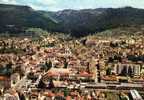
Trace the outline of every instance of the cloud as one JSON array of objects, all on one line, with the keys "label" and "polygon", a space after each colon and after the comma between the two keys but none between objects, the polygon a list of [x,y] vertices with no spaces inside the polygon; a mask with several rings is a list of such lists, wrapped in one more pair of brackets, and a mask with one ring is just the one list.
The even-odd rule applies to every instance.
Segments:
[{"label": "cloud", "polygon": [[26,5],[30,6],[35,9],[38,10],[47,10],[54,11],[66,9],[79,9],[96,8],[102,8],[100,7],[105,8],[112,7],[116,8],[119,7],[130,6],[138,8],[144,8],[144,0],[141,0],[139,3],[138,0],[0,0],[0,3],[7,4],[13,4]]},{"label": "cloud", "polygon": [[16,4],[18,3],[14,0],[0,0],[0,3],[7,4]]},{"label": "cloud", "polygon": [[47,8],[52,7],[57,4],[56,0],[35,0],[34,2],[34,0],[31,2],[27,2],[27,5],[31,6],[32,8],[40,10],[38,9],[49,9]]},{"label": "cloud", "polygon": [[30,4],[28,5],[34,9],[38,10],[45,9],[43,7],[32,4]]},{"label": "cloud", "polygon": [[57,3],[56,0],[37,0],[37,4],[39,4],[47,6],[55,5]]}]

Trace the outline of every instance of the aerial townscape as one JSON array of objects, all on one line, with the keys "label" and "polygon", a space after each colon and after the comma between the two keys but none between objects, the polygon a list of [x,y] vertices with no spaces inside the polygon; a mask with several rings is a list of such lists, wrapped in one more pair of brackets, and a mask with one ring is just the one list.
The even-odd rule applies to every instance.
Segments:
[{"label": "aerial townscape", "polygon": [[[128,36],[128,35],[113,36],[105,37],[105,35],[100,35],[108,32],[107,30],[106,32],[98,34],[91,35],[77,39],[64,35],[45,33],[48,35],[41,35],[38,37],[4,37],[0,39],[0,90],[0,99],[5,98],[7,100],[19,100],[15,98],[20,98],[20,100],[79,100],[113,100],[113,98],[117,98],[114,100],[132,100],[131,98],[141,98],[141,99],[133,99],[136,100],[142,100],[143,93],[144,87],[144,35],[132,35]],[[35,29],[34,33],[36,31],[39,29]],[[7,99],[12,98],[14,99]]]},{"label": "aerial townscape", "polygon": [[0,100],[144,100],[144,9],[139,9],[131,7],[117,8],[102,8],[94,9],[72,10],[66,10],[55,12],[38,11],[26,6],[0,4]]}]

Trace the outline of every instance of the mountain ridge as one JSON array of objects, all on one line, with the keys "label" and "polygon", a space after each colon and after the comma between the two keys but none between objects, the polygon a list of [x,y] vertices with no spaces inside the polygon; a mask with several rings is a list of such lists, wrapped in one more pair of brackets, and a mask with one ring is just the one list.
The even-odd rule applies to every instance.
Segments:
[{"label": "mountain ridge", "polygon": [[74,33],[80,33],[80,34],[85,32],[86,33],[92,33],[102,31],[106,29],[119,27],[123,26],[140,25],[144,24],[144,10],[142,9],[138,9],[130,7],[127,7],[123,8],[103,8],[95,9],[77,10],[66,10],[58,12],[57,11],[54,15],[53,13],[53,17],[57,18],[57,20],[60,20],[63,26],[62,25],[61,29],[66,29],[64,30],[59,30],[65,32],[69,32],[73,34],[74,35],[78,35]]},{"label": "mountain ridge", "polygon": [[[135,26],[144,25],[144,9],[132,8],[133,7],[115,8],[106,8],[88,9],[74,10],[68,9],[60,11],[53,12],[51,11],[39,11],[35,10],[28,6],[7,5],[6,5],[0,4],[0,28],[0,32],[7,31],[7,28],[4,28],[8,25],[14,25],[18,28],[16,29],[30,28],[28,27],[41,28],[47,30],[51,32],[58,32],[69,33],[73,36],[79,37],[87,35],[91,33],[101,32],[102,31],[113,28],[120,27]],[[16,32],[18,31],[13,31]]]},{"label": "mountain ridge", "polygon": [[[49,18],[44,16],[37,11],[28,6],[24,6],[10,5],[6,5],[0,4],[0,32],[7,31],[11,30],[11,32],[18,32],[22,31],[26,28],[31,27],[36,27],[45,29],[49,30],[53,29],[51,27],[52,27],[56,24]],[[13,28],[9,27],[7,26],[14,26]],[[48,25],[49,27],[47,27]]]}]

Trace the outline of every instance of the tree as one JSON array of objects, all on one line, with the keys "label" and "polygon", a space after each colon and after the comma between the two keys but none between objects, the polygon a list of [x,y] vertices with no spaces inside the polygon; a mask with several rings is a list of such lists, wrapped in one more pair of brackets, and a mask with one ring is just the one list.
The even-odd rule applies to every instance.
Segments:
[{"label": "tree", "polygon": [[42,69],[44,69],[46,71],[50,70],[52,67],[52,63],[49,59],[49,62],[46,61],[45,63],[42,67]]},{"label": "tree", "polygon": [[27,34],[35,35],[39,36],[44,35],[48,35],[48,32],[40,28],[29,28],[24,32]]},{"label": "tree", "polygon": [[114,61],[115,60],[111,57],[109,57],[108,62],[110,62],[110,63]]},{"label": "tree", "polygon": [[11,42],[11,47],[9,48],[14,49],[14,41]]},{"label": "tree", "polygon": [[44,83],[42,79],[40,79],[38,86],[38,88],[42,88],[40,89],[46,88],[46,84]]},{"label": "tree", "polygon": [[28,73],[27,78],[33,80],[35,79],[35,76],[33,72],[29,72],[31,73]]},{"label": "tree", "polygon": [[85,47],[87,39],[83,39],[82,41],[81,39],[81,42]]},{"label": "tree", "polygon": [[68,96],[69,92],[67,88],[65,88],[64,91],[64,95],[65,97]]},{"label": "tree", "polygon": [[52,78],[49,83],[48,89],[49,88],[50,89],[54,88],[54,84]]},{"label": "tree", "polygon": [[67,68],[68,67],[68,63],[65,58],[64,63],[64,68]]},{"label": "tree", "polygon": [[133,72],[131,67],[129,67],[128,70],[128,74],[131,78],[133,76]]},{"label": "tree", "polygon": [[19,73],[21,78],[23,75],[24,77],[25,72],[24,68],[21,66],[17,66],[14,70],[15,73]]},{"label": "tree", "polygon": [[90,72],[90,63],[88,61],[86,70],[89,74]]},{"label": "tree", "polygon": [[21,100],[26,100],[25,96],[22,92],[18,92],[19,98]]},{"label": "tree", "polygon": [[6,66],[6,73],[4,73],[8,76],[9,76],[13,73],[12,64],[10,61]]},{"label": "tree", "polygon": [[113,70],[109,67],[108,69],[107,67],[106,74],[107,75],[111,75],[112,74],[111,70]]},{"label": "tree", "polygon": [[6,49],[7,45],[4,40],[3,42],[2,40],[3,46],[2,50],[1,48],[2,52],[3,54]]},{"label": "tree", "polygon": [[99,61],[97,65],[96,63],[97,70],[100,70],[100,65]]},{"label": "tree", "polygon": [[121,72],[122,77],[123,76],[127,76],[128,75],[127,71],[127,67],[125,65]]},{"label": "tree", "polygon": [[110,45],[110,47],[114,47],[112,48],[118,47],[118,43],[115,43],[111,42]]}]

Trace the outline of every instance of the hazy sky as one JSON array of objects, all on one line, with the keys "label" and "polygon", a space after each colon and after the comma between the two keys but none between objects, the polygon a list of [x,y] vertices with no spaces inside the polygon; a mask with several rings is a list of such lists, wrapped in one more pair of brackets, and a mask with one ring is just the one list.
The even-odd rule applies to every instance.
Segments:
[{"label": "hazy sky", "polygon": [[34,8],[34,9],[41,10],[45,10],[54,11],[66,9],[80,9],[95,8],[99,8],[103,7],[101,8],[115,7],[113,8],[118,7],[131,6],[137,8],[144,8],[144,0],[0,0],[0,3],[5,4],[15,4],[24,5],[28,5]]}]

